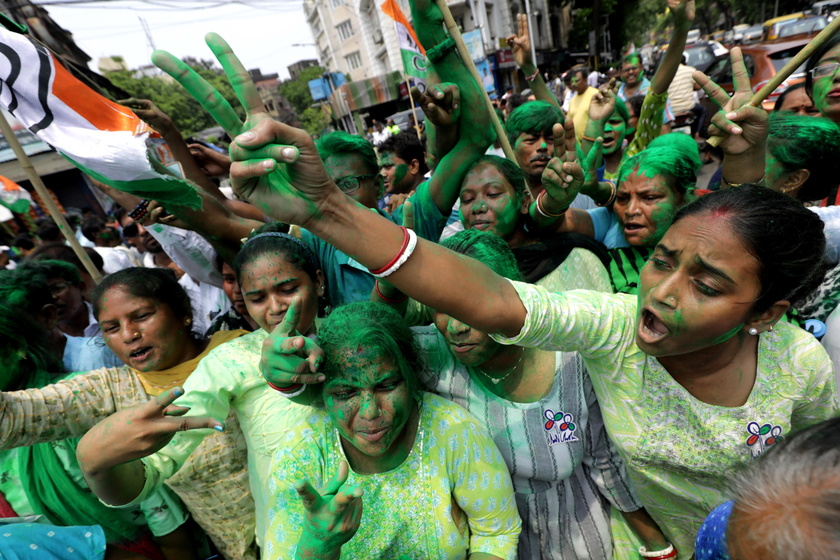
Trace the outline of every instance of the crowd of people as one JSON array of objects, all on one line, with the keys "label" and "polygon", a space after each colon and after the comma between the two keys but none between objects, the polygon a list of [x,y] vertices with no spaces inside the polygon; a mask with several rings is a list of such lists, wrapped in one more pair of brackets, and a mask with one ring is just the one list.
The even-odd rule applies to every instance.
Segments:
[{"label": "crowd of people", "polygon": [[[319,559],[824,560],[840,558],[840,489],[836,363],[840,363],[840,215],[836,210],[840,145],[840,33],[815,50],[806,65],[806,85],[783,92],[772,114],[751,106],[749,77],[739,49],[731,51],[736,90],[730,95],[700,72],[686,74],[680,61],[695,12],[694,0],[668,0],[673,32],[657,71],[647,80],[637,54],[623,58],[616,79],[594,82],[585,66],[569,70],[569,99],[560,99],[533,62],[524,18],[508,41],[531,91],[498,100],[511,159],[500,149],[483,89],[465,68],[432,1],[411,0],[413,23],[430,61],[426,90],[411,93],[426,122],[423,135],[376,124],[371,140],[337,130],[317,138],[269,118],[245,69],[219,35],[207,36],[247,114],[244,121],[214,100],[216,91],[173,56],[158,52],[153,61],[197,98],[230,135],[229,154],[185,140],[169,118],[146,99],[124,102],[163,137],[201,199],[201,208],[162,205],[93,181],[117,206],[108,218],[89,215],[77,225],[101,282],[56,234],[32,244],[13,269],[0,271],[0,558],[123,559]],[[708,128],[669,133],[673,113],[696,109],[681,82],[687,75],[719,106]],[[721,137],[722,165],[707,189],[697,189],[701,136]],[[218,189],[218,178],[229,177],[237,198],[228,200]]]}]

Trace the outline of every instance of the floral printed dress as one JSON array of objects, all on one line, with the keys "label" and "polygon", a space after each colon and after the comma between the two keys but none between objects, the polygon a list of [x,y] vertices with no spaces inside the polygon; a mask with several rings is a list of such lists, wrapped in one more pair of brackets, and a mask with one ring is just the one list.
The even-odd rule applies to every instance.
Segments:
[{"label": "floral printed dress", "polygon": [[[359,485],[364,491],[361,526],[355,536],[342,547],[341,559],[446,560],[466,559],[468,553],[484,552],[509,560],[515,560],[520,526],[510,476],[499,451],[482,426],[461,407],[434,395],[423,392],[417,436],[409,456],[399,467],[383,473],[359,474],[350,469],[347,484]],[[292,484],[305,478],[317,489],[336,476],[340,462],[346,459],[338,432],[324,411],[316,410],[298,430],[288,435],[289,444],[280,446],[271,467],[269,510],[266,557],[271,560],[285,560],[294,558],[304,519],[303,506]]]}]

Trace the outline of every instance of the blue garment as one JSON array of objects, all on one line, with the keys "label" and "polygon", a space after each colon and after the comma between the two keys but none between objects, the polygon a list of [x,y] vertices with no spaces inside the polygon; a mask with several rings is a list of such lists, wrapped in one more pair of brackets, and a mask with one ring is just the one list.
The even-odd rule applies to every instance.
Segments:
[{"label": "blue garment", "polygon": [[727,525],[735,502],[730,500],[720,505],[709,514],[698,532],[695,547],[696,560],[730,560],[726,536]]},{"label": "blue garment", "polygon": [[[327,291],[331,306],[334,308],[347,303],[369,300],[375,279],[365,267],[350,257],[302,228],[301,240],[317,257],[325,278]],[[414,195],[408,199],[413,203],[415,219],[415,231],[419,237],[433,242],[437,242],[448,218],[441,213],[431,196],[427,181],[419,185]],[[402,224],[403,216],[403,205],[390,214],[382,210],[378,210],[379,214],[397,224]]]},{"label": "blue garment", "polygon": [[73,337],[65,334],[66,343],[63,355],[63,364],[66,372],[86,372],[105,367],[120,367],[124,365],[106,345],[102,337]]},{"label": "blue garment", "polygon": [[593,223],[594,233],[594,238],[602,243],[609,249],[629,246],[624,236],[621,228],[615,215],[609,208],[603,207],[588,210]]},{"label": "blue garment", "polygon": [[84,526],[62,527],[39,523],[5,523],[0,519],[0,548],[3,560],[76,560],[101,560],[105,557],[106,542],[103,530],[98,526]]}]

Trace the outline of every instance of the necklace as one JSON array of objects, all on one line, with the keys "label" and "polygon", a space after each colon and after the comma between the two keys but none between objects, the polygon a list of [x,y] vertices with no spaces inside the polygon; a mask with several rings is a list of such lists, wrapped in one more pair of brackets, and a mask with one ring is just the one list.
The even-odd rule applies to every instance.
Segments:
[{"label": "necklace", "polygon": [[490,380],[494,385],[498,385],[502,381],[505,379],[512,373],[516,370],[523,359],[525,354],[525,350],[523,349],[520,356],[518,360],[514,365],[506,374],[501,377],[495,377],[491,376],[483,370],[476,366],[475,368]]}]

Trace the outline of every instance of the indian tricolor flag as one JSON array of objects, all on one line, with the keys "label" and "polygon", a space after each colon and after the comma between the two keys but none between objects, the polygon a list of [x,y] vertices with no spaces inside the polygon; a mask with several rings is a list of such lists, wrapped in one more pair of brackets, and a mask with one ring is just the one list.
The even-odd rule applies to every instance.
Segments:
[{"label": "indian tricolor flag", "polygon": [[72,76],[48,49],[36,41],[0,27],[0,102],[17,120],[85,173],[114,188],[160,202],[200,208],[200,200],[193,186],[181,179],[169,175],[166,169],[151,156],[146,142],[152,130],[128,108],[108,100]]},{"label": "indian tricolor flag", "polygon": [[393,19],[403,61],[404,70],[407,75],[425,79],[428,62],[425,55],[425,50],[419,42],[413,29],[395,0],[386,0],[381,7],[384,13]]}]

